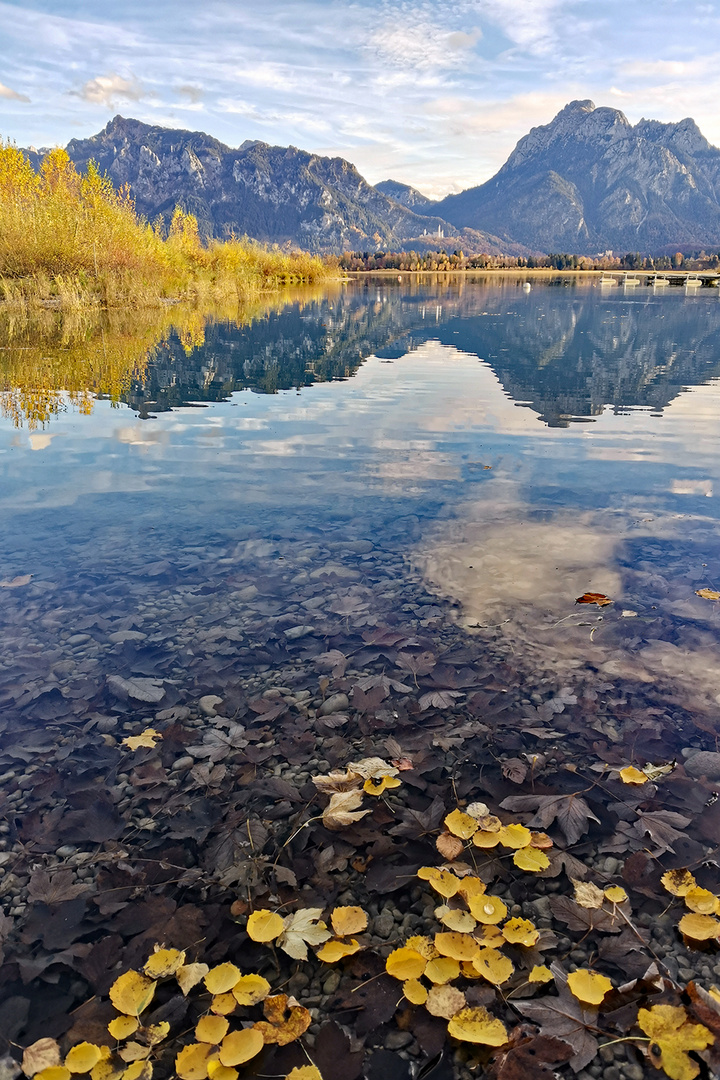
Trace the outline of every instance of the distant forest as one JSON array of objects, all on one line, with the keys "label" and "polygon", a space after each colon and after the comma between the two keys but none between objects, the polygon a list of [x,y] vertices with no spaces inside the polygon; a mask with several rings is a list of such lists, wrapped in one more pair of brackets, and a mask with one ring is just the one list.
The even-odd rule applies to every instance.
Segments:
[{"label": "distant forest", "polygon": [[459,270],[528,268],[604,270],[615,269],[662,271],[677,269],[688,270],[701,270],[716,269],[720,264],[720,253],[708,253],[703,250],[687,254],[680,253],[651,257],[635,252],[620,256],[610,253],[595,258],[567,253],[552,253],[529,258],[486,254],[465,255],[461,249],[449,253],[443,249],[425,252],[345,252],[339,259],[340,268],[347,271],[391,270],[410,271],[452,271]]}]

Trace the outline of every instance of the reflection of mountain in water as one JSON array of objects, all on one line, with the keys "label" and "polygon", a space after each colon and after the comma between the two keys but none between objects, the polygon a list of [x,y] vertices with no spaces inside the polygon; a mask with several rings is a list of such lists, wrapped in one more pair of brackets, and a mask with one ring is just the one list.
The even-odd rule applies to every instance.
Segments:
[{"label": "reflection of mountain in water", "polygon": [[264,394],[352,376],[368,355],[397,358],[431,338],[479,357],[489,363],[510,398],[533,409],[549,426],[567,426],[570,421],[598,416],[605,406],[664,408],[683,388],[720,375],[720,308],[709,297],[690,301],[674,293],[660,298],[642,291],[630,297],[601,295],[598,289],[558,288],[522,293],[515,281],[479,289],[460,282],[415,287],[410,293],[371,279],[331,299],[287,306],[241,328],[224,323],[207,324],[204,343],[187,353],[178,337],[171,336],[154,351],[144,382],[136,382],[125,400],[143,415],[191,402],[219,400],[244,387]]}]

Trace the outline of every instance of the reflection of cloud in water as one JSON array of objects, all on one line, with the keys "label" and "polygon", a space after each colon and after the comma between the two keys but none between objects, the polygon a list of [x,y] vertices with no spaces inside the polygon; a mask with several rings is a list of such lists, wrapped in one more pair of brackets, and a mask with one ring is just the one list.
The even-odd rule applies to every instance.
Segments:
[{"label": "reflection of cloud in water", "polygon": [[[501,639],[513,649],[515,663],[523,662],[535,678],[566,679],[570,676],[593,683],[626,679],[657,685],[670,699],[687,707],[714,712],[720,702],[720,646],[717,639],[718,607],[697,597],[697,571],[664,573],[665,567],[622,566],[623,547],[626,543],[662,539],[681,547],[687,524],[680,515],[655,514],[649,526],[642,525],[642,513],[591,510],[553,512],[551,518],[538,519],[529,508],[510,499],[464,504],[450,522],[437,523],[413,556],[431,588],[460,602],[459,621],[473,633]],[[574,600],[586,591],[605,593],[616,601],[611,607],[577,606]],[[637,609],[639,618],[623,618],[622,609]]]}]

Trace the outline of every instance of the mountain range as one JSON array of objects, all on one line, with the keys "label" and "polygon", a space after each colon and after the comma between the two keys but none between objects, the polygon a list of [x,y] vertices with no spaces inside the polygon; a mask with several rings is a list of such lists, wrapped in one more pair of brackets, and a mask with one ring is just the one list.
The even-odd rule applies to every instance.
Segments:
[{"label": "mountain range", "polygon": [[[170,129],[116,116],[98,135],[68,143],[67,152],[80,169],[93,158],[118,187],[128,183],[139,211],[152,221],[160,215],[167,223],[176,204],[196,215],[204,236],[248,235],[259,240],[313,251],[442,249],[526,256],[550,251],[592,255],[608,250],[658,254],[720,245],[720,150],[708,143],[691,118],[672,124],[643,119],[633,127],[621,111],[578,99],[565,106],[549,124],[530,129],[495,176],[483,184],[435,202],[410,186],[390,179],[372,187],[349,161],[248,140],[235,150],[204,133]],[[36,165],[42,152],[27,151]]]}]

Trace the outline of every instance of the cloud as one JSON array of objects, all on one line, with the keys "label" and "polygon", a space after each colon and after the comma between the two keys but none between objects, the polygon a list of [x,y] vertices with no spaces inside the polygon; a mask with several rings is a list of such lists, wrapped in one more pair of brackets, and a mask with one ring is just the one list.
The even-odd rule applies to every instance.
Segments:
[{"label": "cloud", "polygon": [[99,76],[85,83],[79,91],[71,91],[71,95],[79,97],[87,103],[113,108],[118,101],[140,101],[145,96],[141,85],[134,77],[127,79],[118,74],[108,74],[110,75]]},{"label": "cloud", "polygon": [[17,101],[25,103],[29,103],[31,99],[27,96],[19,93],[1,83],[0,84],[0,98]]},{"label": "cloud", "polygon": [[453,68],[458,62],[459,54],[470,51],[480,39],[481,31],[477,28],[468,31],[449,32],[442,27],[428,22],[420,22],[413,24],[404,21],[387,23],[370,35],[368,45],[383,61],[402,68]]},{"label": "cloud", "polygon": [[176,88],[176,93],[187,100],[191,104],[197,104],[203,99],[205,92],[201,87],[193,85],[182,85]]}]

